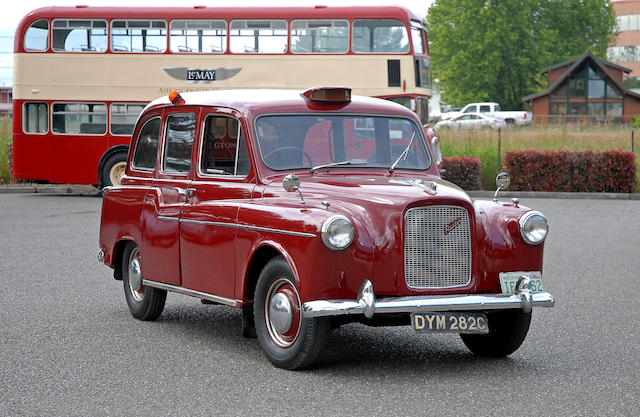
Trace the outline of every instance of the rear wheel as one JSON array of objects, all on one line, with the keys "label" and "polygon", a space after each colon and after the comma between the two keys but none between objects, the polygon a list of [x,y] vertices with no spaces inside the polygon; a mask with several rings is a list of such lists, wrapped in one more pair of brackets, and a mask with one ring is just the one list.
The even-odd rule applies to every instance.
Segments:
[{"label": "rear wheel", "polygon": [[460,334],[462,340],[469,350],[475,354],[483,356],[498,357],[504,357],[514,352],[520,347],[527,335],[532,315],[531,312],[525,314],[521,309],[487,312],[489,334]]},{"label": "rear wheel", "polygon": [[130,242],[126,247],[123,254],[122,265],[122,273],[125,297],[130,311],[135,318],[146,321],[152,321],[157,319],[162,312],[165,304],[166,296],[166,291],[150,287],[145,287],[142,282],[140,263],[140,253],[139,249],[134,243]]},{"label": "rear wheel", "polygon": [[269,360],[276,366],[286,369],[301,369],[309,366],[317,359],[327,339],[330,328],[330,321],[325,318],[303,318],[301,312],[301,302],[291,269],[285,259],[278,256],[267,263],[261,273],[257,284],[254,302],[254,313],[256,332],[257,337],[262,349]]},{"label": "rear wheel", "polygon": [[102,188],[109,186],[120,184],[120,180],[125,173],[127,157],[127,152],[119,151],[109,156],[104,162],[100,176],[100,184]]}]

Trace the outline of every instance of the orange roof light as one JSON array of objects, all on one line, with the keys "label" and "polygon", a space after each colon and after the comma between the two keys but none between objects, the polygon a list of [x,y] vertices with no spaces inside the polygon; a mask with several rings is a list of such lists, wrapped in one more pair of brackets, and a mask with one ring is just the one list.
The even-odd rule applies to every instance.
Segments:
[{"label": "orange roof light", "polygon": [[351,101],[351,88],[347,87],[319,87],[315,88],[312,88],[304,92],[303,96],[313,102],[332,103],[347,103]]},{"label": "orange roof light", "polygon": [[171,91],[168,97],[172,104],[176,105],[180,105],[185,104],[185,101],[180,95],[177,91]]}]

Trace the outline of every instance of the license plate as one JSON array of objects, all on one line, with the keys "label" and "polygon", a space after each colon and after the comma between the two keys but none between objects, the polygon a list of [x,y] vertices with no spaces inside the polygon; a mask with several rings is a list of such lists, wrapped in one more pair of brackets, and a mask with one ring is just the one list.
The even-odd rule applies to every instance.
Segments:
[{"label": "license plate", "polygon": [[456,312],[446,313],[414,313],[410,316],[413,329],[418,332],[460,333],[489,333],[488,324],[486,315],[482,313],[460,313]]},{"label": "license plate", "polygon": [[521,271],[519,272],[505,272],[499,273],[499,277],[501,288],[503,294],[513,294],[517,282],[521,275],[526,275],[530,278],[531,284],[531,292],[536,293],[544,292],[540,271],[529,271],[525,272]]}]

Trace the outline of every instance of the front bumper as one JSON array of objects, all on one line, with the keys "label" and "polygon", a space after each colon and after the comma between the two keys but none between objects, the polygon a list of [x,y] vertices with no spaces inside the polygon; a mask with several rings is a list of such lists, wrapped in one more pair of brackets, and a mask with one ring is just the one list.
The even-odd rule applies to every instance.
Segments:
[{"label": "front bumper", "polygon": [[357,300],[319,300],[307,302],[302,305],[302,313],[305,318],[323,317],[356,314],[362,314],[369,319],[377,314],[453,311],[476,311],[514,309],[521,309],[525,312],[530,312],[533,307],[553,307],[555,303],[553,296],[548,292],[532,293],[529,278],[523,274],[518,281],[513,294],[489,294],[417,296],[383,298],[376,300],[371,282],[365,279],[360,289]]}]

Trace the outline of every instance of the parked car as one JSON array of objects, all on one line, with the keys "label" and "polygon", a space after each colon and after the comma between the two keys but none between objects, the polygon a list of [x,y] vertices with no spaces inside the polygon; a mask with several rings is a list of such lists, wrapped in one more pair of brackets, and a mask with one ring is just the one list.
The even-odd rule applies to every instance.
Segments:
[{"label": "parked car", "polygon": [[525,111],[501,111],[499,104],[494,102],[484,102],[480,103],[472,103],[468,104],[457,112],[453,111],[449,112],[443,114],[441,120],[445,120],[452,119],[464,114],[482,113],[488,116],[504,120],[506,124],[510,126],[521,125],[527,125],[532,124],[532,113]]},{"label": "parked car", "polygon": [[507,126],[504,120],[491,116],[480,113],[475,113],[473,114],[463,114],[448,120],[442,120],[433,127],[437,130],[454,129],[462,130],[475,129],[494,129],[503,128]]},{"label": "parked car", "polygon": [[[126,170],[120,184],[103,190],[98,257],[123,284],[126,302],[132,315],[139,320],[156,320],[163,311],[167,290],[242,310],[243,336],[256,337],[267,358],[278,367],[296,370],[311,365],[321,352],[331,329],[353,321],[371,325],[407,325],[419,332],[459,333],[472,353],[493,356],[507,356],[521,345],[529,329],[533,306],[553,306],[554,298],[542,288],[543,247],[548,225],[542,213],[520,206],[518,202],[472,201],[460,188],[440,178],[425,132],[414,112],[383,100],[353,96],[346,88],[315,88],[307,91],[245,90],[173,94],[150,103],[139,116],[133,135]],[[503,187],[508,178],[498,178]]]}]

